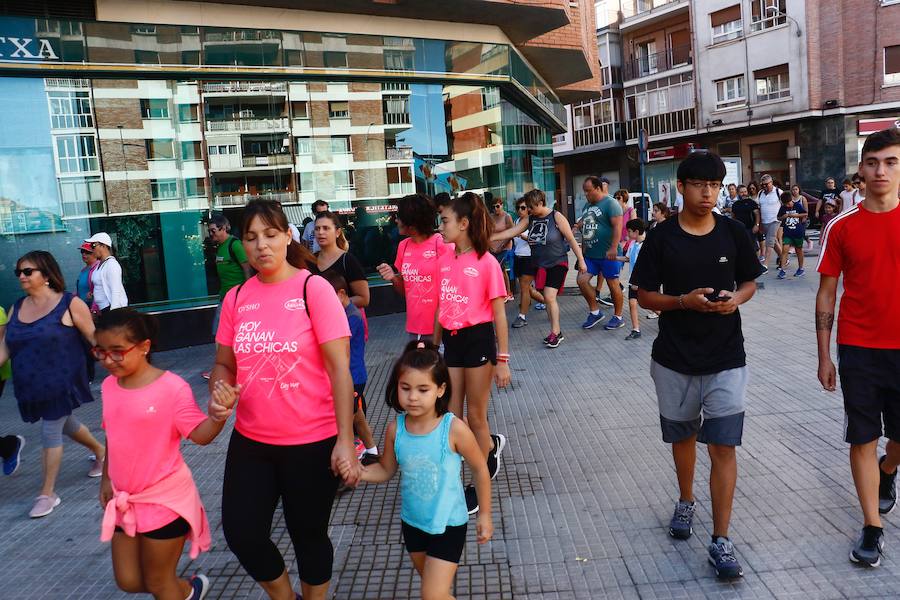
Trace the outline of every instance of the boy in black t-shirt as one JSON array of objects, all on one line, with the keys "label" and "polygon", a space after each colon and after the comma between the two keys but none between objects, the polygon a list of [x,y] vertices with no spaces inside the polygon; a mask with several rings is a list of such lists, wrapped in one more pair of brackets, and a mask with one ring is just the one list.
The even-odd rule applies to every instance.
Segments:
[{"label": "boy in black t-shirt", "polygon": [[763,271],[743,222],[712,213],[725,173],[725,165],[716,154],[703,151],[693,153],[679,165],[677,187],[684,199],[682,212],[650,231],[639,256],[630,282],[638,286],[638,301],[645,309],[661,311],[658,336],[653,345],[651,371],[657,393],[664,442],[671,443],[681,494],[668,530],[673,537],[686,540],[691,535],[694,510],[693,478],[697,440],[707,445],[712,465],[710,477],[714,534],[708,547],[709,559],[721,579],[739,577],[743,574],[728,533],[737,472],[735,447],[741,444],[745,397],[748,375],[738,306],[750,300],[756,290],[755,280]]}]

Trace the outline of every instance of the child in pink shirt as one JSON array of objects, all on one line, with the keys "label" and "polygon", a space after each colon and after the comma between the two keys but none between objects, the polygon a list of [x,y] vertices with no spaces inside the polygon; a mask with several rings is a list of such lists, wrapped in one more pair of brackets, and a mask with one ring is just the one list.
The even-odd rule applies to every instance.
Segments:
[{"label": "child in pink shirt", "polygon": [[[482,199],[474,193],[468,192],[441,208],[441,232],[445,241],[455,245],[455,250],[440,257],[438,261],[440,287],[435,332],[435,343],[444,342],[444,357],[454,382],[450,402],[450,410],[461,419],[465,405],[469,425],[487,459],[489,473],[493,480],[499,469],[499,459],[506,443],[505,435],[491,433],[488,422],[488,404],[492,377],[501,389],[510,382],[507,321],[504,308],[506,290],[500,265],[488,252],[492,225]],[[474,486],[470,485],[464,490],[470,514],[479,509]]]},{"label": "child in pink shirt", "polygon": [[[148,358],[156,332],[154,317],[126,308],[105,312],[97,321],[95,356],[111,374],[102,384],[103,426],[107,435],[107,451],[101,483],[100,501],[105,510],[101,540],[112,540],[112,557],[116,584],[127,593],[150,593],[156,598],[184,598],[200,600],[208,593],[209,580],[200,573],[188,580],[178,578],[176,568],[186,539],[191,542],[190,556],[194,558],[210,546],[209,524],[195,484],[179,450],[181,439],[188,438],[200,445],[210,444],[226,423],[206,416],[198,407],[188,384],[175,374],[153,367]],[[233,403],[238,389],[222,384],[213,399],[228,407]]]}]

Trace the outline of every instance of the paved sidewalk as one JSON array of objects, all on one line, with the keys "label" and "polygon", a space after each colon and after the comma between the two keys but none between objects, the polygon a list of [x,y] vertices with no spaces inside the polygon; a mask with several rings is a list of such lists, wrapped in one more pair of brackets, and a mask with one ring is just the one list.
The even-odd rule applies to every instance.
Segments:
[{"label": "paved sidewalk", "polygon": [[[705,552],[711,525],[708,491],[708,458],[701,453],[697,471],[698,508],[694,537],[684,543],[670,539],[665,530],[677,492],[669,448],[661,442],[655,398],[649,375],[649,350],[658,328],[655,320],[642,321],[643,339],[625,342],[628,329],[580,331],[585,303],[570,294],[561,301],[565,340],[557,350],[546,350],[539,341],[548,331],[546,316],[533,312],[528,327],[510,332],[514,385],[492,396],[492,427],[510,438],[494,491],[495,538],[485,546],[475,545],[473,526],[457,581],[457,597],[532,600],[622,598],[896,598],[900,592],[900,558],[890,550],[900,537],[889,516],[886,527],[888,554],[881,569],[867,570],[851,565],[847,556],[861,524],[842,436],[841,396],[822,392],[817,382],[812,308],[817,278],[812,272],[805,279],[777,281],[772,273],[764,277],[766,286],[742,312],[752,374],[743,448],[738,451],[739,469],[732,533],[746,575],[740,582],[716,582]],[[0,400],[0,434],[21,433],[28,437],[22,468],[14,477],[0,479],[0,555],[0,598],[99,599],[124,597],[114,586],[108,547],[98,541],[97,481],[85,477],[89,465],[84,450],[68,442],[57,489],[64,503],[49,517],[31,521],[26,516],[40,485],[40,427],[20,422],[10,390]],[[335,549],[334,598],[387,600],[418,597],[418,581],[401,545],[397,480],[380,486],[364,486],[337,499],[331,524]],[[210,514],[215,548],[192,564],[182,558],[184,572],[205,571],[214,582],[210,598],[263,598],[224,544],[220,521],[221,480],[228,431],[207,448],[186,444],[184,450]],[[389,365],[402,344],[403,316],[372,318],[368,351],[370,420],[379,440],[391,415],[381,399]],[[191,381],[202,405],[208,399],[199,373],[211,364],[212,346],[165,352],[156,361]],[[78,410],[79,417],[99,436],[99,401]],[[286,531],[279,516],[273,532],[297,575]]]}]

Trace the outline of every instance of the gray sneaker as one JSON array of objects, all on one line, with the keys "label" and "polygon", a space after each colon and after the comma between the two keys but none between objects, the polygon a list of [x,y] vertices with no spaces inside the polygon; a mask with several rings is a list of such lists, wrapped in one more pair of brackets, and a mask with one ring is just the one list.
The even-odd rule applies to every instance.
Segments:
[{"label": "gray sneaker", "polygon": [[695,502],[686,502],[679,500],[676,505],[673,516],[670,522],[669,533],[673,538],[685,540],[689,538],[692,534],[692,521],[695,510]]},{"label": "gray sneaker", "polygon": [[863,528],[859,538],[854,548],[849,555],[852,562],[861,564],[871,567],[879,567],[884,548],[884,536],[881,528],[871,526],[867,526]]},{"label": "gray sneaker", "polygon": [[879,459],[879,473],[880,477],[879,492],[879,514],[888,514],[894,510],[897,502],[897,490],[896,486],[897,470],[892,474],[888,474],[881,470],[880,466],[886,458],[885,454]]},{"label": "gray sneaker", "polygon": [[521,328],[527,325],[527,320],[520,315],[518,315],[512,324],[512,328]]}]

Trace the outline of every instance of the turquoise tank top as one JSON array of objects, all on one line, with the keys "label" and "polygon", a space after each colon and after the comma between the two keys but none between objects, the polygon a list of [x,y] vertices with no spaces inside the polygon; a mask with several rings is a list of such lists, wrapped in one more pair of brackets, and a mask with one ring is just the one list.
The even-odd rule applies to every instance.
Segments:
[{"label": "turquoise tank top", "polygon": [[461,478],[461,456],[450,448],[449,435],[454,415],[448,412],[432,431],[424,435],[411,434],[405,428],[405,414],[397,415],[397,429],[395,439],[395,452],[401,475],[401,518],[407,524],[433,535],[444,533],[447,526],[459,526],[469,522]]}]

